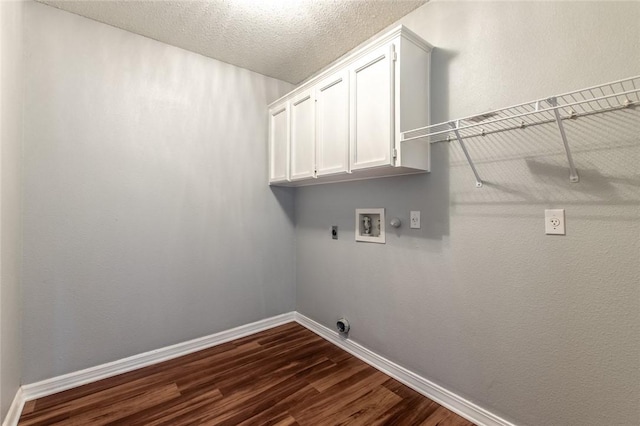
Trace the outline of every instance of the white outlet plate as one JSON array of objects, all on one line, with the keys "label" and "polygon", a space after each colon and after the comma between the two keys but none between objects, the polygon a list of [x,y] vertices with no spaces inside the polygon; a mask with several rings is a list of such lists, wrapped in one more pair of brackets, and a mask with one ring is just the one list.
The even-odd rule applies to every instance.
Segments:
[{"label": "white outlet plate", "polygon": [[416,229],[420,229],[421,226],[420,211],[411,211],[410,214],[410,228]]},{"label": "white outlet plate", "polygon": [[548,235],[566,235],[565,226],[565,209],[546,209],[545,212],[545,233]]}]

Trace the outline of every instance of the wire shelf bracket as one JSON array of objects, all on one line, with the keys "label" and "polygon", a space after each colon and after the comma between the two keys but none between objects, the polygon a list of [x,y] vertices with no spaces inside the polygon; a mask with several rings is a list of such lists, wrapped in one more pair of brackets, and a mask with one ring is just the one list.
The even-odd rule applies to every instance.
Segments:
[{"label": "wire shelf bracket", "polygon": [[471,168],[476,179],[476,187],[479,188],[483,186],[483,183],[478,173],[472,160],[464,143],[458,129],[459,121],[454,122],[449,123],[454,133],[469,164]]},{"label": "wire shelf bracket", "polygon": [[579,176],[576,169],[571,153],[563,123],[560,114],[558,110],[558,102],[556,97],[551,97],[546,100],[553,108],[553,112],[557,123],[562,141],[563,142],[569,165],[570,173],[570,182],[574,183],[579,182]]},{"label": "wire shelf bracket", "polygon": [[463,139],[528,128],[532,126],[555,123],[559,131],[569,165],[569,180],[573,183],[579,182],[579,176],[572,156],[563,120],[575,119],[596,114],[615,111],[640,105],[640,75],[571,92],[480,114],[401,132],[401,143],[416,140],[425,140],[429,143],[451,142],[455,138],[458,142],[475,177],[477,188],[483,187],[483,183]]}]

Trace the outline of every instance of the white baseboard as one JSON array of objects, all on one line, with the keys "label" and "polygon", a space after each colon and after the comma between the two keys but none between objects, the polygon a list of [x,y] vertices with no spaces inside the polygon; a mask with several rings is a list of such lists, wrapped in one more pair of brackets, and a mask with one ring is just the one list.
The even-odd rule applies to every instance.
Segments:
[{"label": "white baseboard", "polygon": [[368,364],[402,383],[441,405],[447,408],[479,426],[513,426],[515,425],[454,393],[403,367],[373,352],[354,341],[341,337],[337,332],[326,327],[297,312],[294,317],[297,322],[325,339],[355,356]]},{"label": "white baseboard", "polygon": [[24,397],[24,393],[21,386],[17,391],[15,396],[4,420],[2,423],[2,426],[13,426],[17,425],[23,408],[26,401]]},{"label": "white baseboard", "polygon": [[290,312],[200,338],[144,353],[94,367],[23,386],[19,389],[4,421],[1,426],[17,426],[25,402],[148,366],[152,365],[237,339],[294,321],[355,356],[377,369],[472,422],[479,426],[516,426],[511,423],[452,392],[348,339],[344,339],[336,332],[297,312]]},{"label": "white baseboard", "polygon": [[[108,363],[23,386],[24,400],[28,401],[57,393],[66,390],[165,361],[234,340],[287,323],[294,321],[294,312],[290,312],[206,336],[169,346]],[[2,426],[13,426],[10,423]]]}]

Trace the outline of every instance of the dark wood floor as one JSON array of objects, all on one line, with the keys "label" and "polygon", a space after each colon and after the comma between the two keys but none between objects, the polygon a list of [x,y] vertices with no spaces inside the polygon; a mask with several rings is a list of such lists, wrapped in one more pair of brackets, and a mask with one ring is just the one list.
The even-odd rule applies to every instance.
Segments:
[{"label": "dark wood floor", "polygon": [[270,330],[179,358],[26,403],[19,426],[38,425],[236,425],[388,425],[473,426],[468,421],[401,384],[295,323],[291,323]]}]

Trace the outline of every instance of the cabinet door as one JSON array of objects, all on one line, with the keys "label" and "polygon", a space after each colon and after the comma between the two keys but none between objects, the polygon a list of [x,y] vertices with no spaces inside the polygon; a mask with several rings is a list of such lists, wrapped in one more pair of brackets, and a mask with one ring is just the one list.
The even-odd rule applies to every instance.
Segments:
[{"label": "cabinet door", "polygon": [[315,102],[312,89],[302,93],[291,101],[291,180],[297,180],[315,177]]},{"label": "cabinet door", "polygon": [[392,153],[394,145],[394,45],[392,43],[373,51],[350,66],[351,104],[351,132],[350,136],[351,154],[351,170],[394,164]]},{"label": "cabinet door", "polygon": [[286,102],[276,106],[269,110],[269,182],[280,182],[289,180],[288,174],[289,154],[288,150],[289,144],[289,104]]},{"label": "cabinet door", "polygon": [[335,174],[348,172],[349,160],[349,76],[348,70],[344,70],[320,82],[316,87],[316,167],[318,176]]}]

